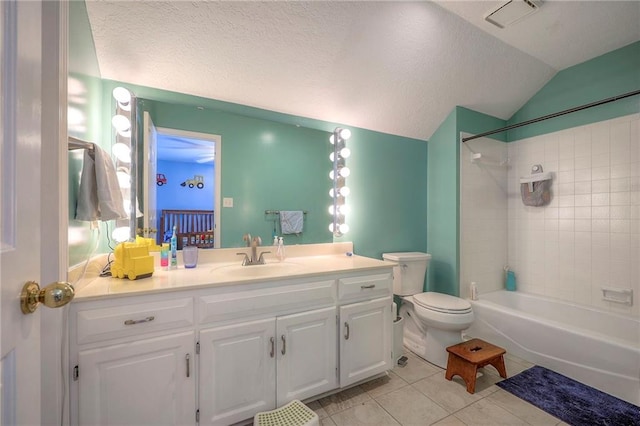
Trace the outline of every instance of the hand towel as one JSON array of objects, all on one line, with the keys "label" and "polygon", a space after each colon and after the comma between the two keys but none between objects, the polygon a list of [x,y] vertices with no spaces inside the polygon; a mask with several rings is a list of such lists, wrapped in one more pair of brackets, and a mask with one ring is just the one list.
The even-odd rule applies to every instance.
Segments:
[{"label": "hand towel", "polygon": [[302,232],[303,228],[303,211],[280,211],[279,214],[280,218],[281,230],[282,234],[298,234]]},{"label": "hand towel", "polygon": [[76,219],[86,221],[124,219],[128,219],[123,203],[123,198],[112,159],[104,150],[93,143],[93,150],[85,149],[76,210]]}]

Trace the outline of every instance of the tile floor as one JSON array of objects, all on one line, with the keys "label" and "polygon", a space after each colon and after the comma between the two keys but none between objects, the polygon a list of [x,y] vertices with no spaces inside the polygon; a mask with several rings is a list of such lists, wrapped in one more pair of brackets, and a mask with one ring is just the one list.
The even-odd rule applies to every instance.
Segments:
[{"label": "tile floor", "polygon": [[[405,367],[396,366],[387,376],[307,404],[311,408],[319,415],[322,426],[393,425],[415,426],[438,425],[564,425],[567,424],[530,404],[497,387],[495,383],[502,380],[493,366],[488,366],[483,369],[483,375],[477,379],[475,394],[468,394],[463,381],[457,375],[451,382],[444,378],[445,370],[429,363],[405,350],[408,361]],[[506,353],[505,360],[508,376],[510,377],[534,365]]]}]

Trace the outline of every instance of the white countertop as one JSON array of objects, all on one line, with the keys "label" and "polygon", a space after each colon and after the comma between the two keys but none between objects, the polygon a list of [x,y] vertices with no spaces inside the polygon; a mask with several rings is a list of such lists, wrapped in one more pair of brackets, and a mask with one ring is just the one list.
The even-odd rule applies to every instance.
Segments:
[{"label": "white countertop", "polygon": [[[202,261],[195,268],[187,269],[181,264],[174,270],[162,270],[158,265],[151,277],[135,280],[106,277],[91,277],[84,279],[82,285],[76,287],[75,302],[109,298],[221,286],[238,285],[317,276],[333,273],[345,273],[390,268],[396,263],[355,255],[347,255],[343,245],[334,247],[330,250],[318,250],[321,255],[313,255],[310,249],[297,250],[292,246],[286,248],[294,255],[281,262],[271,256],[266,256],[266,265],[241,266],[241,257],[234,254],[245,249],[223,249],[201,254]],[[266,250],[270,247],[260,247],[259,251]],[[230,255],[237,258],[230,262]]]}]

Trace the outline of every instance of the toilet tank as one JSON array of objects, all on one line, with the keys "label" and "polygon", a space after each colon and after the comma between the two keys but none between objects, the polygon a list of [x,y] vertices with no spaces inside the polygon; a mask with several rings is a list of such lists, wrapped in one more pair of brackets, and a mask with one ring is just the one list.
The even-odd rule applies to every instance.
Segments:
[{"label": "toilet tank", "polygon": [[383,253],[383,259],[386,260],[397,262],[398,266],[394,267],[393,293],[397,295],[402,296],[417,294],[423,292],[424,281],[426,272],[431,256],[430,254],[419,252],[397,252],[395,253]]}]

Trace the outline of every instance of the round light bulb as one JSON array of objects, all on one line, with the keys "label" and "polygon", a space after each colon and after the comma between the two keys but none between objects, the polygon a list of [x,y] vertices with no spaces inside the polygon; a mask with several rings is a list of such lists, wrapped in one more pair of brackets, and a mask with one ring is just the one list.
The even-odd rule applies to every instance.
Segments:
[{"label": "round light bulb", "polygon": [[342,167],[339,172],[340,176],[344,177],[345,178],[349,176],[350,174],[350,169],[347,167]]},{"label": "round light bulb", "polygon": [[329,156],[330,161],[333,162],[334,162],[334,152],[331,152]]},{"label": "round light bulb", "polygon": [[115,115],[112,119],[112,124],[114,127],[118,132],[124,132],[130,129],[130,121],[126,116],[122,115]]},{"label": "round light bulb", "polygon": [[330,143],[333,145],[335,142],[335,136],[336,135],[332,134],[329,139]]},{"label": "round light bulb", "polygon": [[334,172],[332,169],[329,173],[329,178],[332,180],[334,180]]},{"label": "round light bulb", "polygon": [[118,227],[113,230],[112,234],[112,238],[118,243],[127,241],[130,237],[130,231],[129,227]]},{"label": "round light bulb", "polygon": [[130,147],[123,143],[118,142],[112,146],[112,151],[115,157],[120,161],[126,163],[131,163],[131,151]]},{"label": "round light bulb", "polygon": [[334,190],[332,187],[329,192],[329,196],[332,198],[334,198]]},{"label": "round light bulb", "polygon": [[127,111],[131,111],[131,93],[126,89],[122,87],[116,87],[112,93],[113,96],[116,100],[120,109]]},{"label": "round light bulb", "polygon": [[351,155],[351,153],[350,149],[345,147],[341,149],[340,154],[342,157],[346,159],[347,158]]},{"label": "round light bulb", "polygon": [[328,228],[330,232],[332,232],[333,234],[334,230],[334,224],[332,223],[330,223]]},{"label": "round light bulb", "polygon": [[349,230],[349,226],[346,224],[344,223],[339,225],[339,229],[342,234],[346,234]]},{"label": "round light bulb", "polygon": [[330,215],[334,215],[334,211],[335,211],[334,205],[330,205],[328,208],[328,211]]},{"label": "round light bulb", "polygon": [[339,192],[341,193],[339,194],[345,197],[349,195],[350,194],[350,190],[347,186],[343,186],[345,187],[340,188]]},{"label": "round light bulb", "polygon": [[350,208],[346,205],[344,204],[340,206],[338,210],[339,210],[339,213],[343,215],[347,215],[350,211]]},{"label": "round light bulb", "polygon": [[348,129],[341,129],[340,132],[340,137],[344,140],[346,140],[350,138],[351,136],[351,131]]}]

